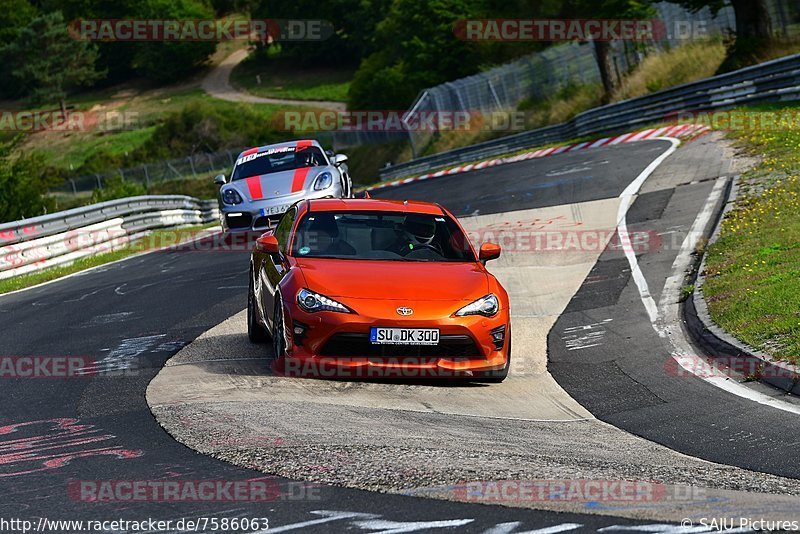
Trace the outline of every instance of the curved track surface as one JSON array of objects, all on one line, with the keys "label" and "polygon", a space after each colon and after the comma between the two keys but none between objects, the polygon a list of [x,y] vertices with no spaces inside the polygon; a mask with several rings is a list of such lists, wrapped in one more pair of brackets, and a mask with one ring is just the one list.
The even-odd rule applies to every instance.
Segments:
[{"label": "curved track surface", "polygon": [[[5,315],[0,355],[77,355],[95,359],[98,376],[64,379],[7,379],[3,380],[0,437],[0,517],[81,519],[104,518],[268,517],[275,532],[284,529],[405,532],[452,528],[476,532],[519,532],[553,526],[548,532],[624,528],[630,520],[567,512],[562,514],[485,505],[453,502],[302,483],[267,477],[281,491],[276,500],[265,503],[84,502],[68,491],[70,480],[243,480],[264,475],[198,454],[177,443],[154,423],[144,391],[165,361],[186,344],[240,310],[246,293],[247,254],[211,246],[145,255],[38,288],[0,298],[0,312]],[[587,276],[627,284],[623,266],[597,273],[596,257],[576,255],[564,294],[572,288],[579,296],[563,302],[547,302],[548,287],[536,287],[536,275],[564,266],[553,260],[511,256],[507,277],[522,266],[531,278],[509,279],[531,297],[521,304],[519,322],[531,321],[520,333],[544,348],[532,354],[516,346],[521,361],[530,363],[491,395],[509,395],[504,405],[482,406],[478,390],[370,384],[352,386],[300,381],[282,387],[275,398],[318,395],[312,411],[288,402],[250,399],[275,426],[263,427],[251,412],[221,414],[216,406],[155,406],[158,416],[189,428],[224,423],[238,433],[212,436],[220,447],[212,452],[224,458],[245,450],[265,450],[264,457],[239,458],[238,462],[276,473],[298,460],[293,450],[311,452],[303,446],[321,442],[313,423],[338,424],[336,446],[313,459],[323,472],[327,464],[337,466],[337,455],[369,444],[358,440],[357,431],[387,447],[368,477],[377,489],[392,490],[386,479],[398,464],[404,477],[414,478],[414,464],[388,449],[399,439],[416,438],[419,451],[431,435],[463,444],[455,461],[437,446],[428,451],[427,464],[476,466],[507,478],[600,476],[632,478],[639,473],[680,485],[696,480],[719,493],[714,502],[750,503],[748,512],[797,510],[796,501],[733,491],[742,489],[799,493],[796,482],[690,459],[597,422],[543,374],[546,326],[558,320],[559,305],[574,313],[576,298],[590,302],[597,297],[585,294]],[[545,220],[537,210],[568,204],[572,223],[590,220],[596,229],[609,226],[602,213],[616,213],[614,199],[669,143],[652,141],[557,156],[389,190],[375,196],[438,200],[459,215],[487,215],[520,210],[525,216],[479,220],[480,226]],[[642,195],[632,209],[646,220],[652,199],[685,198],[685,209],[672,226],[691,224],[712,184],[659,173],[647,180],[653,196]],[[235,388],[260,377],[269,354],[262,352],[252,360],[209,362],[173,366],[200,380],[216,373]],[[566,363],[554,375],[579,401],[581,386],[598,399],[614,399],[634,410],[649,406],[646,394],[625,402],[611,389],[604,393],[586,382],[603,383],[604,375],[565,379]],[[382,387],[406,388],[405,403],[427,396],[436,403],[396,406],[383,415],[384,433],[364,399]],[[522,407],[513,405],[514,388],[529,379],[551,388],[530,399],[565,398],[561,406]],[[201,339],[220,338],[226,353],[203,352],[203,358],[220,360],[247,354],[230,354],[240,340],[235,318]],[[749,431],[755,441],[762,434],[753,424],[771,409],[733,400],[729,403],[750,414],[748,425],[737,417],[727,426],[730,433]],[[449,480],[417,478],[423,487],[395,486],[411,493],[453,498]],[[709,436],[698,456],[709,457],[728,446],[725,438]],[[720,398],[723,393],[695,382],[690,391],[702,402]],[[302,430],[309,443],[278,444],[279,434]],[[458,414],[465,407],[452,396],[478,396],[471,407],[484,413]],[[550,411],[544,421],[522,421],[531,409]],[[642,323],[640,303],[630,301],[631,325]],[[643,506],[634,515],[659,519],[658,506]],[[666,438],[667,430],[650,438],[681,449],[687,444]],[[595,503],[591,512],[627,513],[619,507]],[[654,425],[639,418],[628,429],[643,434]],[[791,445],[785,437],[764,447],[788,452]],[[753,470],[769,472],[774,457],[767,455]],[[254,435],[271,444],[263,448],[241,438]],[[352,396],[352,403],[331,403],[332,394]],[[690,504],[697,513],[710,503],[706,498]],[[311,481],[306,457],[299,474]],[[270,464],[277,449],[284,451],[279,465]],[[518,410],[511,421],[502,418],[504,410]],[[554,367],[568,356],[553,352]],[[663,271],[645,273],[663,282]],[[483,464],[488,452],[494,453],[494,464]],[[548,469],[522,469],[538,463]],[[481,479],[478,468],[468,480]],[[706,425],[730,422],[706,419]],[[598,404],[583,402],[593,412]],[[207,445],[209,436],[195,436]],[[796,478],[796,470],[781,473]]]}]

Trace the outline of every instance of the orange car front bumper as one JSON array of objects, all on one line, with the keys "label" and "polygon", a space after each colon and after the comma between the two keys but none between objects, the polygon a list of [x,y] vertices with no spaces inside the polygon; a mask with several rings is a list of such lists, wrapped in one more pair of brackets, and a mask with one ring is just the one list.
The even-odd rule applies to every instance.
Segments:
[{"label": "orange car front bumper", "polygon": [[[379,302],[349,301],[345,303],[360,312],[352,314],[329,312],[307,313],[295,305],[289,305],[285,315],[285,331],[292,334],[287,335],[287,357],[281,362],[276,370],[288,376],[311,376],[329,378],[385,377],[392,378],[429,378],[452,376],[469,376],[473,373],[500,370],[506,366],[511,332],[508,310],[502,310],[490,318],[480,316],[452,317],[453,303],[434,303],[420,308],[412,318],[389,317],[386,308],[395,309],[395,303]],[[368,340],[371,327],[439,329],[441,343],[435,347],[424,346],[374,345]]]}]

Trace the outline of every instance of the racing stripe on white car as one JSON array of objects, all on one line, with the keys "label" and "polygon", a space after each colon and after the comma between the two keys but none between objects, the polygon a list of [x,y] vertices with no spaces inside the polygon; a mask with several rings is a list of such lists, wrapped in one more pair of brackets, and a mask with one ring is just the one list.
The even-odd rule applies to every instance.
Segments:
[{"label": "racing stripe on white car", "polygon": [[622,135],[568,145],[535,150],[509,157],[491,159],[478,162],[474,162],[446,170],[442,170],[418,176],[380,184],[370,187],[366,191],[372,191],[444,176],[449,176],[482,169],[488,167],[564,153],[590,149],[605,146],[622,144],[664,137],[684,138],[700,136],[710,132],[708,126],[685,124],[671,127],[665,127],[628,133]]}]

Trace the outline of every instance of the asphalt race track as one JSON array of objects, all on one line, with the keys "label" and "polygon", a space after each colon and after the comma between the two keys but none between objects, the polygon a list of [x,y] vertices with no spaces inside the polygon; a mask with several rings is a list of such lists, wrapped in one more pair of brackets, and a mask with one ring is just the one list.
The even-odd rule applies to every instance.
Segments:
[{"label": "asphalt race track", "polygon": [[[0,354],[10,356],[77,356],[95,361],[90,370],[99,374],[73,378],[3,379],[0,427],[0,518],[93,520],[268,517],[271,531],[411,532],[456,529],[467,532],[539,532],[636,530],[686,532],[678,527],[646,527],[647,522],[586,513],[564,513],[432,499],[297,482],[232,465],[198,453],[177,442],[157,424],[145,399],[146,388],[168,359],[205,332],[243,310],[247,288],[248,251],[215,244],[212,237],[206,243],[132,258],[43,286],[0,297],[3,322]],[[800,475],[800,464],[795,454],[798,423],[794,416],[732,396],[694,378],[676,378],[663,371],[669,353],[651,327],[620,252],[606,250],[549,335],[549,371],[568,393],[599,419],[676,450],[708,460],[795,479]],[[543,158],[381,191],[376,197],[440,201],[458,216],[486,215],[617,198],[642,171],[671,145],[665,141],[647,141]],[[264,478],[277,492],[270,502],[89,502],[73,492],[75,481],[120,480],[243,480]],[[721,171],[708,166],[706,175],[698,176],[695,165],[672,167],[672,175],[654,173],[628,213],[629,227],[663,235],[695,218]],[[664,247],[639,255],[640,266],[657,296],[678,251]],[[585,343],[571,333],[586,326],[596,343]]]}]

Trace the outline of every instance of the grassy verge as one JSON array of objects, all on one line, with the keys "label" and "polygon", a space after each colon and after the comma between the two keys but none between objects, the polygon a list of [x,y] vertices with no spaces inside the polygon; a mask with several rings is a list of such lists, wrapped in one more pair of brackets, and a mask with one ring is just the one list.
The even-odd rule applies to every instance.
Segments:
[{"label": "grassy verge", "polygon": [[[725,48],[720,41],[713,41],[692,43],[657,54],[650,55],[632,72],[623,77],[620,86],[610,98],[609,104],[640,96],[685,83],[699,80],[713,75],[725,59]],[[531,97],[521,102],[516,110],[525,112],[524,130],[535,129],[568,121],[580,113],[604,104],[603,91],[599,84],[591,85],[571,84],[546,97]],[[440,132],[425,149],[422,155],[433,154],[512,134],[519,131],[494,131],[490,129],[475,129],[477,130]]]},{"label": "grassy verge", "polygon": [[[243,110],[258,118],[265,125],[271,125],[276,114],[286,110],[284,105],[235,103],[209,98],[201,89],[176,87],[154,90],[144,89],[120,88],[107,100],[108,95],[103,92],[91,97],[84,95],[87,101],[76,104],[77,111],[91,111],[102,114],[120,114],[128,123],[117,129],[100,129],[64,132],[50,131],[38,132],[27,136],[21,148],[41,155],[50,168],[79,171],[83,165],[90,161],[99,170],[108,170],[102,166],[105,161],[112,168],[125,163],[129,156],[145,145],[155,133],[159,125],[171,114],[185,109],[190,103],[201,102],[211,109],[230,116],[241,115]],[[113,119],[108,120],[114,126]]]},{"label": "grassy verge", "polygon": [[722,40],[715,40],[695,42],[680,46],[660,54],[653,54],[644,59],[636,69],[624,78],[612,97],[613,102],[621,101],[659,91],[675,86],[700,80],[714,75],[725,59],[726,50]]},{"label": "grassy verge", "polygon": [[[734,131],[728,134],[746,151],[762,158],[762,162],[742,177],[740,195],[735,205],[723,221],[720,239],[708,249],[706,279],[703,290],[713,321],[742,341],[781,360],[800,363],[800,219],[797,215],[800,211],[800,128],[794,119],[767,130]],[[765,106],[746,110],[753,111],[786,113],[796,117],[800,107],[780,108]]]},{"label": "grassy verge", "polygon": [[340,69],[322,66],[314,68],[307,66],[299,67],[294,60],[251,56],[235,68],[231,75],[231,81],[237,88],[258,96],[299,100],[346,101],[350,83],[354,72],[348,69]]},{"label": "grassy verge", "polygon": [[204,230],[216,226],[215,224],[185,227],[181,228],[157,230],[142,238],[134,241],[121,249],[80,259],[67,266],[56,267],[32,274],[0,280],[0,294],[25,288],[60,278],[84,270],[112,262],[140,253],[172,245],[192,239]]}]

